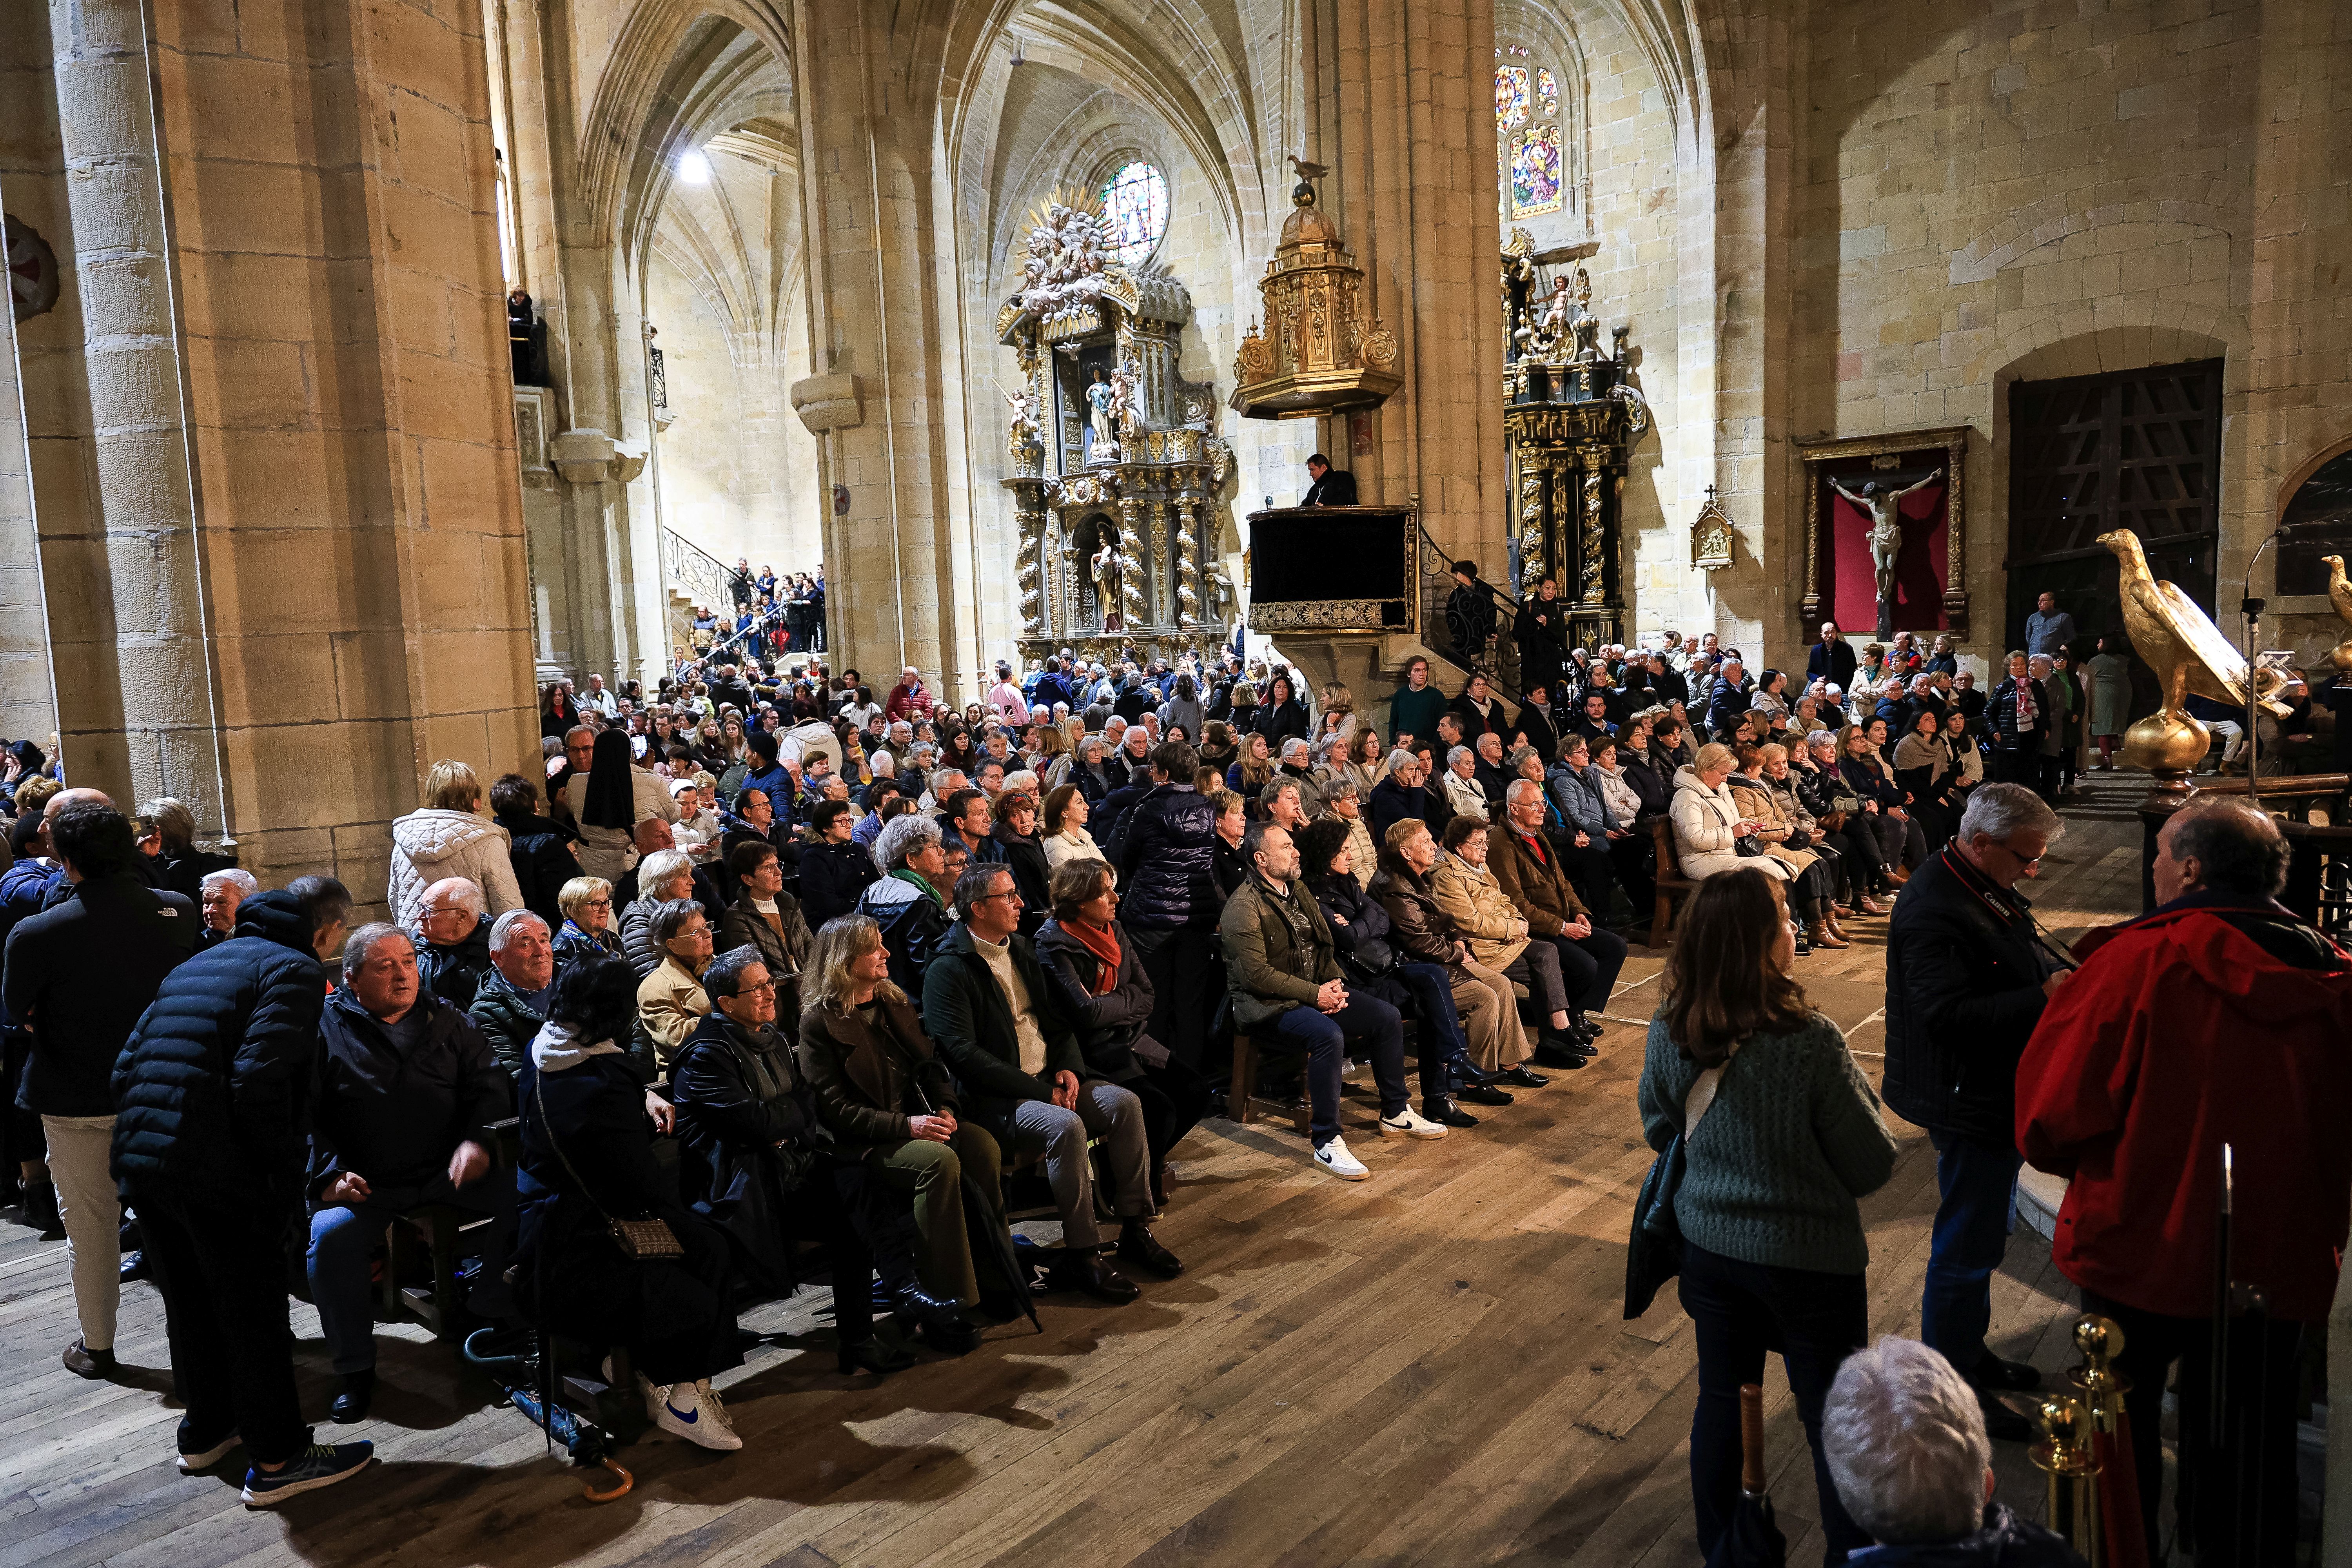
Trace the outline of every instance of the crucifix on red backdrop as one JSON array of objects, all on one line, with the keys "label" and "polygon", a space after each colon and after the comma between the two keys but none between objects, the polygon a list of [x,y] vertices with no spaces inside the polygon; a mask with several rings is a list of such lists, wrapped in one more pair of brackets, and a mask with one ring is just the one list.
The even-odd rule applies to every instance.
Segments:
[{"label": "crucifix on red backdrop", "polygon": [[1895,569],[1902,548],[1902,504],[1906,499],[1938,482],[1944,471],[1939,468],[1907,487],[1896,490],[1888,481],[1874,479],[1864,482],[1859,493],[1846,489],[1834,476],[1828,482],[1837,495],[1863,510],[1871,520],[1868,543],[1874,569],[1877,612],[1875,636],[1881,639],[1892,637],[1896,588]]}]

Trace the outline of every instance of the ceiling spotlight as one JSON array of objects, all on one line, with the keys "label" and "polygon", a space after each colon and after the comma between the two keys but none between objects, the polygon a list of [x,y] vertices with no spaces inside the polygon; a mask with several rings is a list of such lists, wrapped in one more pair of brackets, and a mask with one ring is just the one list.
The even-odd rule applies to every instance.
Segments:
[{"label": "ceiling spotlight", "polygon": [[679,156],[677,166],[678,177],[682,183],[690,185],[705,185],[710,183],[713,169],[706,155],[698,149],[689,148]]}]

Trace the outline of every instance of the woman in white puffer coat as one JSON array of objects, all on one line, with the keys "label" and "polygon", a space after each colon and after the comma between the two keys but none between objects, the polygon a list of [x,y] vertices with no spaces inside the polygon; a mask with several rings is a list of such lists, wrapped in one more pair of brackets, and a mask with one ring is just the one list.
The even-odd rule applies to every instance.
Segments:
[{"label": "woman in white puffer coat", "polygon": [[1676,770],[1670,809],[1678,866],[1682,875],[1695,881],[1725,870],[1752,866],[1779,879],[1787,881],[1793,874],[1786,864],[1767,855],[1741,857],[1734,847],[1740,837],[1757,832],[1759,824],[1742,818],[1727,783],[1738,766],[1732,749],[1717,742],[1701,747],[1692,763]]},{"label": "woman in white puffer coat", "polygon": [[425,806],[392,823],[394,852],[390,861],[387,900],[394,923],[412,928],[423,906],[425,889],[446,878],[463,878],[475,883],[484,895],[487,921],[524,904],[511,863],[511,838],[507,829],[480,813],[482,791],[473,770],[462,761],[446,760],[435,763],[426,779]]}]

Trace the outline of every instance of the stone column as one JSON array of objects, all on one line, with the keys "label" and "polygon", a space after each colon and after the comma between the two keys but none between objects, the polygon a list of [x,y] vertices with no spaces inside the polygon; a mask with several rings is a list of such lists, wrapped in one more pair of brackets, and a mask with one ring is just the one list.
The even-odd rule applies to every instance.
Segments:
[{"label": "stone column", "polygon": [[[1444,548],[1479,558],[1490,581],[1503,582],[1511,509],[1501,400],[1504,353],[1500,310],[1495,307],[1501,237],[1491,177],[1496,153],[1491,104],[1494,40],[1493,0],[1313,0],[1302,8],[1307,101],[1318,106],[1307,156],[1333,168],[1320,196],[1366,273],[1373,307],[1399,342],[1404,384],[1376,415],[1371,452],[1337,459],[1351,467],[1364,501],[1401,505],[1410,493],[1421,496],[1424,524]],[[1327,452],[1349,454],[1348,421],[1325,420]]]},{"label": "stone column", "polygon": [[[0,310],[0,735],[32,740],[45,749],[57,724],[45,605],[42,593],[26,431],[16,374],[16,331],[12,310]],[[35,75],[5,52],[0,52],[0,95],[34,90]],[[37,68],[45,75],[45,59]]]},{"label": "stone column", "polygon": [[961,420],[961,371],[954,288],[952,202],[935,168],[937,84],[914,64],[937,40],[887,0],[803,0],[797,10],[799,96],[814,374],[793,388],[793,405],[821,439],[820,491],[845,493],[845,512],[827,505],[825,557],[836,666],[890,672],[908,663],[940,676],[944,694],[960,702],[978,694],[977,676],[992,651],[981,646]]},{"label": "stone column", "polygon": [[323,0],[287,27],[270,9],[143,8],[134,0],[54,0],[20,16],[10,47],[50,61],[37,91],[0,94],[0,144],[33,151],[32,167],[7,169],[5,197],[69,257],[59,306],[19,332],[42,562],[68,771],[121,800],[172,793],[192,805],[206,838],[228,832],[265,882],[315,869],[340,875],[365,904],[383,897],[388,819],[415,807],[423,773],[437,757],[462,757],[487,779],[538,759],[521,517],[508,382],[479,14]]}]

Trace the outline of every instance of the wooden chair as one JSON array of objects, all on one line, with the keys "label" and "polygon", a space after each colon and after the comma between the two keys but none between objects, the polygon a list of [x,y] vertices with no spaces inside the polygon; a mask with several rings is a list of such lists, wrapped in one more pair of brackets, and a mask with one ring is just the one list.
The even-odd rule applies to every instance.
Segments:
[{"label": "wooden chair", "polygon": [[[1304,1096],[1289,1104],[1256,1097],[1255,1089],[1261,1047],[1247,1032],[1237,1027],[1234,1032],[1232,1076],[1228,1092],[1228,1110],[1235,1122],[1249,1126],[1260,1114],[1288,1121],[1300,1136],[1310,1135],[1310,1108]],[[1297,1054],[1285,1049],[1281,1055]]]},{"label": "wooden chair", "polygon": [[1671,942],[1674,919],[1680,900],[1696,888],[1697,883],[1680,873],[1671,819],[1663,816],[1650,824],[1656,854],[1655,899],[1648,944],[1652,948],[1662,948]]},{"label": "wooden chair", "polygon": [[[387,1261],[382,1289],[382,1312],[390,1319],[410,1318],[423,1324],[440,1340],[455,1339],[465,1328],[464,1296],[457,1276],[457,1264],[462,1254],[461,1231],[491,1222],[485,1216],[452,1207],[428,1204],[397,1216],[389,1227]],[[406,1283],[421,1272],[427,1278],[425,1285]],[[425,1254],[425,1267],[420,1268],[419,1247]]]}]

